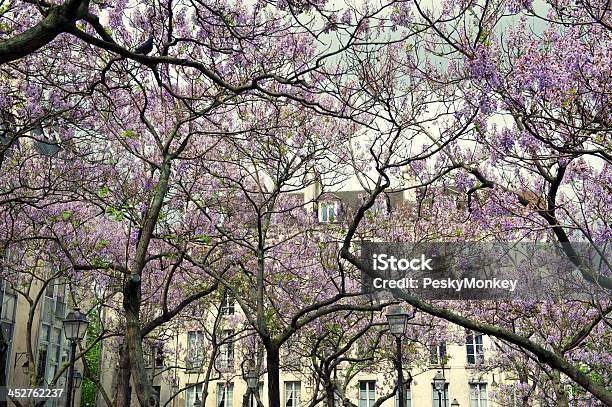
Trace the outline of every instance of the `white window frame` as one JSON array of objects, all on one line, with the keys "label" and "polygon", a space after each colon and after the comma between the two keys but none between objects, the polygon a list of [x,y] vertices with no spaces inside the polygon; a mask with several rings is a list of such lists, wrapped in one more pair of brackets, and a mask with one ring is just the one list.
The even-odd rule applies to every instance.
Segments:
[{"label": "white window frame", "polygon": [[[446,383],[444,389],[442,393],[442,402],[443,400],[442,406],[445,407],[449,407],[449,383]],[[432,407],[439,407],[438,392],[436,389],[434,384],[432,382]]]},{"label": "white window frame", "polygon": [[[264,384],[261,380],[258,384],[258,393],[259,397],[263,404]],[[250,399],[250,406],[253,407],[258,407],[257,398],[256,400],[255,393],[253,393],[251,398]]]},{"label": "white window frame", "polygon": [[[405,406],[406,407],[412,407],[412,392],[411,385],[409,384],[404,386]],[[397,392],[396,393],[394,397],[395,403],[395,407],[399,407],[399,398]]]},{"label": "white window frame", "polygon": [[195,330],[193,331],[188,331],[187,336],[187,341],[186,364],[188,369],[192,369],[200,367],[204,359],[204,341],[205,339],[204,332],[199,330]]},{"label": "white window frame", "polygon": [[284,407],[298,407],[301,402],[301,381],[285,381],[285,387]]},{"label": "white window frame", "polygon": [[[331,200],[333,201],[324,201],[319,204],[319,221],[322,223],[332,223],[337,222],[338,219],[339,205],[338,201]],[[329,212],[331,208],[332,212]]]},{"label": "white window frame", "polygon": [[[484,361],[484,354],[483,335],[472,331],[467,329],[466,334],[466,354],[467,364],[470,365],[481,363]],[[472,352],[469,351],[471,347]],[[476,339],[479,338],[479,340]]]},{"label": "white window frame", "polygon": [[445,360],[447,354],[446,341],[441,341],[440,343],[429,345],[429,361],[430,365],[434,365],[437,366],[442,364]]},{"label": "white window frame", "polygon": [[487,407],[488,398],[487,395],[487,383],[470,383],[469,387],[470,407]]},{"label": "white window frame", "polygon": [[[0,329],[3,329],[5,338],[8,344],[7,355],[12,355],[12,339],[16,317],[17,299],[16,293],[12,291],[5,280],[0,279]],[[8,373],[10,366],[9,361],[11,357],[7,357],[6,360],[5,371]]]},{"label": "white window frame", "polygon": [[195,400],[195,395],[197,394],[198,395],[198,399],[201,400],[202,393],[203,387],[203,383],[200,383],[195,385],[193,384],[187,384],[185,392],[186,393],[185,400],[185,407],[193,407]]},{"label": "white window frame", "polygon": [[226,381],[222,383],[217,383],[217,390],[216,407],[233,407],[233,390],[234,386],[232,382],[227,383]]},{"label": "white window frame", "polygon": [[371,407],[375,404],[376,400],[376,380],[364,380],[359,382],[359,407]]},{"label": "white window frame", "polygon": [[217,367],[222,370],[230,370],[234,368],[234,345],[233,338],[231,338],[234,334],[234,330],[222,330],[220,337],[220,342],[217,359]]},{"label": "white window frame", "polygon": [[221,310],[221,315],[229,316],[230,315],[234,315],[235,313],[235,300],[233,296],[229,290],[225,290],[223,294],[223,295],[220,312]]}]

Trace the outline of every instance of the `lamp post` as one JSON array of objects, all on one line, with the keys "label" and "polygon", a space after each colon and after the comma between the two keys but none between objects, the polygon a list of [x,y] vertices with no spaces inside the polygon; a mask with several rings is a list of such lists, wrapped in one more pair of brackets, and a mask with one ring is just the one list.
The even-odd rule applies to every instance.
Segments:
[{"label": "lamp post", "polygon": [[[437,371],[437,372],[433,379],[434,385],[434,387],[438,393],[439,399],[439,407],[442,407],[442,394],[443,394],[445,390],[446,382],[444,375],[439,371]],[[445,404],[446,406],[446,401]]]},{"label": "lamp post", "polygon": [[405,333],[407,321],[414,317],[414,312],[410,315],[404,312],[401,306],[397,305],[394,305],[389,307],[388,311],[386,315],[390,333],[395,337],[396,347],[396,355],[397,383],[398,407],[405,407],[405,402],[403,384],[402,349],[401,347],[402,337]]},{"label": "lamp post", "polygon": [[75,370],[76,343],[84,338],[89,322],[84,314],[80,312],[79,308],[75,307],[73,311],[69,312],[63,322],[65,336],[71,343],[71,355],[70,366],[68,376],[68,387],[66,403],[66,407],[72,407]]},{"label": "lamp post", "polygon": [[253,399],[254,393],[258,387],[259,382],[259,378],[254,367],[254,364],[251,360],[248,364],[247,369],[245,373],[245,378],[248,387],[250,391],[250,398],[249,396],[250,407],[254,406],[253,405]]}]

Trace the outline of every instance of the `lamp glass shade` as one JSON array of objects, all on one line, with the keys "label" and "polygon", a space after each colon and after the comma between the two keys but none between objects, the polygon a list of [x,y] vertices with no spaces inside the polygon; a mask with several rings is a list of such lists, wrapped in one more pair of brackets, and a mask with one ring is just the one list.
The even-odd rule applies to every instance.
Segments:
[{"label": "lamp glass shade", "polygon": [[460,405],[456,398],[455,398],[451,404],[451,407],[459,407]]},{"label": "lamp glass shade", "polygon": [[89,322],[86,317],[85,314],[81,313],[79,309],[75,308],[74,310],[68,313],[66,317],[63,321],[64,330],[66,338],[71,341],[83,339],[87,330]]},{"label": "lamp glass shade", "polygon": [[406,327],[406,323],[408,319],[408,315],[404,312],[400,306],[391,306],[386,316],[390,332],[392,335],[397,336],[404,335]]},{"label": "lamp glass shade", "polygon": [[79,371],[75,371],[74,374],[73,379],[74,377],[74,387],[76,388],[80,388],[82,381],[82,376],[80,372]]},{"label": "lamp glass shade", "polygon": [[254,370],[250,370],[245,373],[245,378],[249,389],[253,390],[257,389],[259,382],[259,378]]},{"label": "lamp glass shade", "polygon": [[433,379],[434,386],[437,391],[440,392],[444,391],[445,386],[446,384],[446,380],[440,371],[437,371],[437,372]]}]

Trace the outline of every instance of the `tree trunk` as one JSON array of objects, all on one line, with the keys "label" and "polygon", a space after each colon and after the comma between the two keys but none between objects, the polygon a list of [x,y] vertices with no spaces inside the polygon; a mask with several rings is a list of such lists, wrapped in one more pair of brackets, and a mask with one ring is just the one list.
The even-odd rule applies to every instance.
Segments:
[{"label": "tree trunk", "polygon": [[332,384],[328,382],[325,389],[326,393],[327,405],[331,407],[335,406],[334,402],[335,402],[334,392],[334,388]]},{"label": "tree trunk", "polygon": [[119,360],[117,378],[117,392],[115,396],[115,407],[128,407],[130,387],[130,377],[131,379],[130,364],[129,351],[126,344],[126,339],[124,339],[124,343],[121,347],[119,354]]},{"label": "tree trunk", "polygon": [[280,352],[278,347],[267,346],[266,350],[267,374],[268,378],[268,395],[269,407],[280,407]]},{"label": "tree trunk", "polygon": [[126,330],[125,343],[130,355],[130,364],[132,380],[134,384],[134,389],[139,402],[142,407],[154,407],[157,403],[157,397],[153,391],[152,384],[147,377],[142,350],[142,339],[141,335],[139,314],[140,308],[140,278],[133,275],[127,285],[124,294],[124,306],[126,321]]}]

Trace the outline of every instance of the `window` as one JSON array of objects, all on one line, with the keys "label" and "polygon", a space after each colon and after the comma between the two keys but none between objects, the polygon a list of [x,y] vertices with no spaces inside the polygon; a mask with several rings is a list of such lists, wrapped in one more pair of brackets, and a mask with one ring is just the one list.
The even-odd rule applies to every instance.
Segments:
[{"label": "window", "polygon": [[445,364],[446,360],[446,343],[443,341],[437,344],[430,345],[429,349],[430,353],[430,357],[429,361],[431,365],[436,365]]},{"label": "window", "polygon": [[338,202],[324,202],[319,204],[319,218],[320,222],[329,223],[335,222],[337,218],[338,212]]},{"label": "window", "polygon": [[221,305],[221,314],[224,315],[233,315],[235,312],[235,300],[233,296],[227,289],[224,293]]},{"label": "window", "polygon": [[162,345],[157,345],[153,347],[154,355],[154,366],[159,368],[163,368],[164,364],[164,356],[163,349]]},{"label": "window", "polygon": [[[407,384],[404,388],[405,406],[406,407],[412,407],[412,401],[411,386]],[[397,394],[396,394],[394,398],[395,402],[395,406],[398,407],[399,405],[399,398]]]},{"label": "window", "polygon": [[164,364],[163,345],[159,344],[149,345],[143,346],[143,354],[145,361],[145,366],[148,367],[163,368]]},{"label": "window", "polygon": [[444,392],[438,392],[434,385],[432,383],[432,388],[433,402],[432,407],[438,407],[442,406],[445,407],[449,407],[448,382],[444,387]]},{"label": "window", "polygon": [[[4,281],[0,279],[0,328],[5,339],[8,344],[7,355],[11,355],[12,335],[16,312],[15,313],[16,303],[16,295]],[[5,369],[8,369],[9,365],[9,359],[7,356],[6,361]]]},{"label": "window", "polygon": [[285,407],[295,407],[299,406],[300,402],[301,390],[301,383],[298,381],[291,381],[289,382],[285,382]]},{"label": "window", "polygon": [[161,390],[161,386],[152,386],[153,388],[153,390],[157,398],[156,407],[159,407],[160,405]]},{"label": "window", "polygon": [[230,330],[222,330],[220,338],[219,353],[217,361],[217,369],[233,369],[234,363],[234,349],[233,338],[230,338],[234,335],[234,331]]},{"label": "window", "polygon": [[376,391],[375,387],[376,387],[375,381],[359,381],[359,407],[370,407],[374,405],[376,397]]},{"label": "window", "polygon": [[[262,400],[262,404],[263,402],[263,395],[264,393],[263,382],[259,382],[258,386],[258,390],[257,390],[260,400]],[[250,397],[250,407],[258,407],[257,400],[257,399],[254,393],[251,399]]]},{"label": "window", "polygon": [[66,304],[66,285],[59,283],[55,280],[51,280],[48,284],[45,290],[43,305],[42,316],[43,321],[50,324],[57,323],[61,324],[61,321],[65,318],[67,313]]},{"label": "window", "polygon": [[470,383],[470,407],[487,407],[487,387],[486,383]]},{"label": "window", "polygon": [[196,393],[198,400],[202,400],[202,395],[203,383],[197,384],[187,384],[186,389],[185,407],[193,407],[196,399]]},{"label": "window", "polygon": [[217,383],[217,400],[216,407],[233,407],[233,383]]},{"label": "window", "polygon": [[390,203],[388,197],[384,196],[379,196],[376,200],[370,211],[373,215],[383,215],[389,213]]},{"label": "window", "polygon": [[484,359],[483,340],[483,334],[477,334],[471,331],[466,331],[466,343],[467,363],[470,364],[482,363]]},{"label": "window", "polygon": [[37,369],[37,384],[43,384],[46,372],[47,350],[47,344],[43,344],[39,346]]},{"label": "window", "polygon": [[[55,376],[60,366],[68,360],[68,349],[65,345],[63,330],[60,326],[45,323],[41,323],[39,332],[38,343],[38,352],[37,377],[39,384],[50,383]],[[68,371],[64,371],[63,377],[66,377]]]},{"label": "window", "polygon": [[201,331],[188,331],[188,338],[187,349],[186,362],[187,368],[195,368],[201,366],[202,362],[204,358],[204,333]]}]

